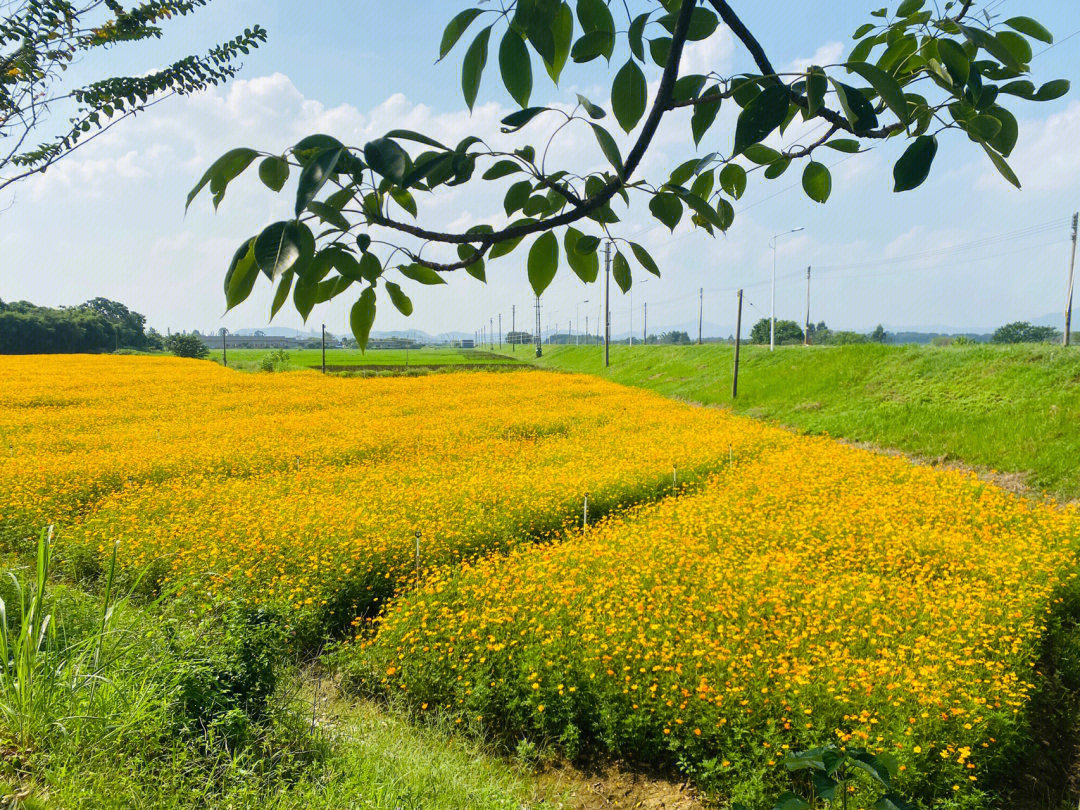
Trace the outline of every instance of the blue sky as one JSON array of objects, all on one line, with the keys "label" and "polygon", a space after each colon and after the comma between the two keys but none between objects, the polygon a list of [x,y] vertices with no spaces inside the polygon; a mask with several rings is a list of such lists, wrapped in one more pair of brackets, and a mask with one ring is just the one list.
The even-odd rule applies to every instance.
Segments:
[{"label": "blue sky", "polygon": [[[419,2],[258,2],[219,0],[206,10],[169,26],[164,40],[115,51],[109,68],[138,72],[164,57],[204,48],[256,21],[269,30],[269,43],[246,59],[241,79],[202,96],[167,101],[133,122],[128,122],[18,191],[13,204],[0,214],[0,298],[68,306],[100,294],[126,302],[162,330],[258,327],[267,323],[271,289],[261,284],[248,302],[222,318],[221,280],[228,258],[240,241],[288,213],[288,196],[269,194],[252,175],[236,182],[216,215],[204,197],[184,217],[183,197],[211,160],[234,145],[279,151],[309,132],[325,131],[357,146],[395,126],[422,129],[450,141],[469,132],[496,134],[498,120],[514,108],[493,70],[486,73],[477,106],[470,118],[459,95],[460,48],[439,65],[433,63],[443,25],[464,3]],[[698,288],[705,288],[705,320],[718,335],[732,331],[735,287],[746,287],[749,323],[769,311],[770,235],[802,225],[806,230],[782,240],[778,255],[777,315],[802,320],[806,266],[813,266],[812,318],[845,328],[950,326],[983,330],[1009,320],[1037,318],[1062,309],[1068,254],[1068,218],[1080,205],[1080,97],[1075,93],[1053,104],[1014,103],[1022,138],[1012,161],[1026,188],[1018,193],[1002,181],[976,146],[953,136],[943,147],[930,182],[913,194],[891,193],[891,165],[902,146],[893,142],[852,158],[834,152],[824,159],[834,166],[834,197],[823,207],[803,197],[795,169],[776,181],[752,180],[730,234],[713,239],[681,225],[673,236],[635,208],[620,226],[621,235],[645,244],[661,264],[663,279],[637,277],[633,297],[614,295],[614,331],[641,330],[642,304],[648,302],[650,330],[696,324]],[[513,305],[531,327],[532,301],[524,271],[525,248],[489,266],[487,286],[465,276],[434,292],[407,283],[417,311],[404,320],[387,304],[381,305],[375,329],[472,330],[501,314],[508,329]],[[743,1],[736,7],[778,65],[839,60],[851,46],[851,33],[879,3],[850,0],[795,4],[773,0]],[[1065,77],[1080,87],[1080,36],[1061,41],[1080,29],[1080,5],[1059,0],[990,0],[996,14],[1035,16],[1053,30],[1061,43],[1032,62],[1037,80]],[[467,227],[500,211],[501,192],[469,187],[420,203],[426,224]],[[601,291],[582,285],[565,267],[544,298],[544,325],[595,325]],[[538,70],[533,102],[567,102],[579,91],[603,103],[610,79],[599,65],[568,66],[558,89]],[[646,176],[663,178],[670,167],[694,153],[686,121],[673,121],[663,129],[644,167]],[[735,73],[752,65],[733,39],[721,34],[690,53],[695,67]],[[603,165],[591,136],[569,130],[551,147],[554,160],[584,167]],[[318,307],[308,324],[343,332],[350,299]],[[703,151],[729,147],[735,110],[729,105],[703,144]],[[299,316],[283,310],[274,325],[301,327]],[[76,70],[89,76],[99,65],[91,61]]]}]

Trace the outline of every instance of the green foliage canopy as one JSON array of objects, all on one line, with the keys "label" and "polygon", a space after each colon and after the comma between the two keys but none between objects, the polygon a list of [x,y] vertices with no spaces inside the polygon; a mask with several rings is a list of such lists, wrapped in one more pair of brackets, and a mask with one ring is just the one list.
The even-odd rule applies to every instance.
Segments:
[{"label": "green foliage canopy", "polygon": [[55,308],[39,307],[25,301],[6,303],[0,300],[0,354],[85,353],[107,352],[117,349],[154,349],[157,336],[153,331],[145,331],[145,317],[120,303],[103,298],[96,298],[80,306]]},{"label": "green foliage canopy", "polygon": [[[827,148],[851,154],[892,138],[908,143],[894,168],[895,191],[916,189],[929,175],[942,138],[956,133],[978,145],[1009,182],[1020,185],[1007,160],[1018,140],[1018,121],[1006,106],[1011,100],[1050,101],[1069,91],[1064,79],[1036,86],[1029,78],[1033,41],[1052,42],[1050,32],[1027,16],[1000,20],[971,0],[938,4],[915,0],[872,12],[845,61],[796,72],[780,72],[728,0],[575,0],[511,0],[497,7],[476,0],[448,23],[439,48],[440,60],[465,40],[460,82],[467,107],[474,107],[489,60],[520,109],[502,119],[502,133],[523,139],[541,124],[556,128],[544,143],[495,150],[475,134],[448,145],[432,134],[396,129],[363,145],[349,146],[325,134],[311,134],[281,153],[237,147],[212,164],[188,196],[188,205],[208,185],[216,207],[229,184],[259,159],[259,178],[274,192],[282,191],[293,173],[297,174],[295,218],[271,224],[239,245],[224,279],[227,307],[247,299],[261,273],[275,287],[271,318],[289,298],[305,319],[316,305],[344,294],[357,297],[350,320],[359,345],[365,346],[380,296],[407,316],[413,308],[402,281],[434,286],[461,269],[484,282],[487,262],[507,255],[528,239],[528,279],[539,296],[565,266],[587,284],[596,279],[600,239],[613,243],[613,278],[625,292],[633,282],[633,267],[658,275],[660,271],[645,247],[618,236],[621,208],[644,196],[653,217],[672,230],[685,217],[710,235],[730,229],[751,173],[773,181],[801,161],[803,189],[812,201],[826,203],[834,185],[828,168],[814,157]],[[504,187],[504,217],[456,233],[434,230],[421,224],[420,202],[441,189],[485,181]],[[589,63],[604,58],[613,72],[609,104],[617,127],[632,136],[632,147],[623,155],[602,105],[579,94],[558,106],[533,105],[534,67],[541,67],[557,83],[569,63]],[[685,44],[723,35],[727,27],[749,54],[756,69],[735,75],[681,73]],[[687,142],[704,149],[674,166],[666,177],[643,178],[638,171],[663,119],[676,110],[691,111]],[[558,134],[573,126],[594,139],[604,167],[584,174],[555,166]],[[738,107],[735,133],[711,133],[722,104]],[[808,127],[796,145],[780,150],[770,144],[798,120]],[[651,101],[642,68],[652,63],[663,71]]]},{"label": "green foliage canopy", "polygon": [[[162,37],[162,24],[178,16],[185,16],[208,4],[209,0],[145,0],[127,9],[115,0],[12,0],[5,2],[0,23],[0,189],[42,171],[101,132],[171,95],[192,93],[226,81],[238,71],[236,60],[266,40],[266,31],[257,25],[200,56],[192,55],[141,75],[104,77],[83,86],[70,86],[64,81],[68,67],[86,55],[121,44]],[[58,107],[72,113],[61,131],[45,134],[52,109]]]},{"label": "green foliage canopy", "polygon": [[1060,337],[1060,333],[1052,327],[1046,326],[1037,326],[1027,322],[1014,322],[999,327],[992,336],[992,342],[1009,344],[1024,343],[1036,343],[1053,341]]}]

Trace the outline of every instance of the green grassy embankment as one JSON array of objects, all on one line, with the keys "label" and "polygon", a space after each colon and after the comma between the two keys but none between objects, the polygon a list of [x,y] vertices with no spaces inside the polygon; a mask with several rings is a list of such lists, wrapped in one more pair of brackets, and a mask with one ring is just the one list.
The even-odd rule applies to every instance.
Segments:
[{"label": "green grassy embankment", "polygon": [[771,419],[794,428],[895,449],[932,460],[951,461],[1022,476],[1024,485],[1062,499],[1080,498],[1080,350],[1048,345],[949,347],[886,346],[874,344],[837,347],[779,347],[774,353],[756,345],[743,348],[737,401],[731,398],[733,348],[729,345],[612,347],[610,369],[603,370],[601,347],[544,346],[544,357],[533,362],[548,368],[601,375],[620,383],[648,388],[669,396],[708,405],[727,407],[750,416]]}]

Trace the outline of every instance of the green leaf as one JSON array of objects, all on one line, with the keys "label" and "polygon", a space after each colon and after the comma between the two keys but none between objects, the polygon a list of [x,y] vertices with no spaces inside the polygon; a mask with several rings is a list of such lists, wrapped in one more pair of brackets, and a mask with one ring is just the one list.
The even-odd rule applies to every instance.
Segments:
[{"label": "green leaf", "polygon": [[1021,182],[1003,157],[994,150],[985,144],[981,144],[1000,174],[1019,190],[1021,187]]},{"label": "green leaf", "polygon": [[267,187],[276,192],[280,191],[288,180],[290,172],[288,163],[280,157],[270,156],[261,161],[258,172],[260,179]]},{"label": "green leaf", "polygon": [[890,793],[883,796],[876,801],[874,805],[874,810],[914,810],[913,806],[894,794]]},{"label": "green leaf", "polygon": [[857,757],[850,760],[852,766],[861,770],[868,774],[871,778],[883,787],[889,789],[890,775],[887,769],[876,761],[871,755],[864,757]]},{"label": "green leaf", "polygon": [[915,139],[908,147],[894,167],[895,192],[902,192],[917,188],[927,179],[937,152],[938,144],[936,137],[924,135]]},{"label": "green leaf", "polygon": [[830,170],[822,163],[811,161],[805,167],[802,178],[803,189],[809,198],[819,203],[826,203],[832,191],[832,180]]},{"label": "green leaf", "polygon": [[798,796],[790,792],[786,792],[779,797],[777,802],[774,807],[774,810],[809,810],[811,805]]},{"label": "green leaf", "polygon": [[575,274],[585,283],[591,283],[595,281],[598,275],[599,265],[599,259],[595,249],[588,251],[579,251],[579,245],[586,238],[579,230],[569,226],[564,236],[564,248],[568,263]]},{"label": "green leaf", "polygon": [[660,37],[649,40],[650,55],[653,61],[657,66],[664,67],[667,63],[672,41],[671,37]]},{"label": "green leaf", "polygon": [[579,103],[590,117],[597,120],[602,119],[606,114],[604,110],[600,107],[581,94],[577,94],[577,96]]},{"label": "green leaf", "polygon": [[951,39],[942,39],[937,42],[938,52],[942,62],[956,86],[962,86],[967,83],[970,73],[970,60],[967,53],[959,43]]},{"label": "green leaf", "polygon": [[602,55],[609,59],[614,47],[614,36],[606,31],[593,31],[584,34],[574,44],[571,50],[571,57],[575,63],[586,63]]},{"label": "green leaf", "polygon": [[339,211],[324,203],[316,201],[311,201],[308,205],[308,210],[315,214],[324,222],[342,231],[349,231],[350,225],[346,218]]},{"label": "green leaf", "polygon": [[989,109],[988,114],[994,116],[1000,124],[999,132],[987,142],[999,153],[1007,158],[1012,152],[1016,145],[1018,138],[1018,124],[1015,117],[1007,110],[999,106],[995,105]]},{"label": "green leaf", "polygon": [[781,154],[777,151],[771,148],[761,144],[754,144],[744,149],[744,156],[751,161],[759,165],[768,165],[781,159]]},{"label": "green leaf", "polygon": [[529,198],[532,192],[532,182],[528,180],[523,180],[511,185],[507,191],[504,198],[504,208],[507,215],[508,216],[521,209]]},{"label": "green leaf", "polygon": [[629,264],[621,252],[616,251],[613,261],[612,268],[612,277],[622,292],[625,293],[629,291],[632,285],[632,276]]},{"label": "green leaf", "polygon": [[464,10],[455,16],[445,28],[440,46],[439,59],[444,58],[454,46],[468,27],[481,13],[482,9],[470,8]]},{"label": "green leaf", "polygon": [[1002,126],[1001,121],[995,117],[987,114],[976,116],[967,122],[966,126],[968,133],[980,140],[988,142],[993,140],[1001,130]]},{"label": "green leaf", "polygon": [[873,107],[865,95],[855,88],[832,79],[830,79],[846,116],[856,134],[868,131],[878,126],[878,119]]},{"label": "green leaf", "polygon": [[897,81],[890,75],[876,66],[863,62],[851,62],[846,65],[847,69],[859,75],[868,82],[898,119],[906,127],[910,121],[908,106],[902,89]]},{"label": "green leaf", "polygon": [[393,282],[386,282],[385,287],[393,305],[396,307],[401,314],[407,317],[411,316],[413,312],[413,305],[410,298],[405,294],[397,283]]},{"label": "green leaf", "polygon": [[374,288],[368,287],[362,293],[350,311],[350,327],[359,347],[362,351],[366,349],[376,312],[376,298]]},{"label": "green leaf", "polygon": [[1023,65],[1016,60],[1012,52],[1005,44],[992,34],[978,27],[960,25],[959,28],[971,43],[986,51],[1004,65],[1017,70],[1023,70]]},{"label": "green leaf", "polygon": [[540,236],[533,244],[530,249],[527,262],[528,279],[536,296],[540,297],[550,284],[556,273],[558,265],[558,243],[554,232],[548,231]]},{"label": "green leaf", "polygon": [[405,277],[424,285],[438,285],[447,283],[443,277],[439,273],[424,265],[418,263],[414,263],[409,265],[402,265],[397,268]]},{"label": "green leaf", "polygon": [[851,139],[837,139],[826,142],[825,146],[844,153],[857,153],[860,149],[860,145],[859,141]]},{"label": "green leaf", "polygon": [[255,260],[254,249],[255,238],[251,238],[239,247],[233,256],[224,279],[224,287],[227,307],[226,311],[230,310],[248,298],[253,288],[259,272],[259,268]]},{"label": "green leaf", "polygon": [[521,107],[526,107],[532,90],[532,69],[528,51],[521,36],[509,27],[502,38],[499,55],[500,69],[504,85],[511,96]]},{"label": "green leaf", "polygon": [[364,148],[364,157],[372,171],[398,185],[403,185],[409,161],[408,155],[403,148],[394,141],[384,137],[368,142]]},{"label": "green leaf", "polygon": [[1027,65],[1031,60],[1033,56],[1032,49],[1029,42],[1022,36],[1011,31],[999,31],[995,36],[998,41],[1007,49],[1012,56],[1015,62],[1020,65]]},{"label": "green leaf", "polygon": [[575,250],[582,255],[596,252],[600,242],[600,238],[593,235],[586,235],[578,239]]},{"label": "green leaf", "polygon": [[634,56],[640,61],[644,61],[643,31],[651,12],[647,12],[638,15],[630,24],[627,35],[629,47]]},{"label": "green leaf", "polygon": [[721,101],[718,97],[715,101],[707,101],[696,104],[691,119],[691,126],[694,142],[697,146],[704,135],[714,122],[721,106]]},{"label": "green leaf", "polygon": [[1004,24],[1021,33],[1048,44],[1053,44],[1053,36],[1050,31],[1037,21],[1029,17],[1023,16],[1018,16],[1006,20]]},{"label": "green leaf", "polygon": [[654,217],[673,231],[682,217],[683,207],[677,196],[670,193],[661,193],[653,196],[648,206]]},{"label": "green leaf", "polygon": [[647,87],[644,75],[634,60],[630,59],[618,72],[612,85],[611,100],[613,113],[624,131],[629,132],[636,126],[644,113],[647,100]]},{"label": "green leaf", "polygon": [[431,137],[415,131],[404,129],[395,129],[386,133],[385,138],[400,140],[408,140],[437,148],[444,151],[449,151],[448,147]]},{"label": "green leaf", "polygon": [[569,55],[573,38],[574,24],[573,14],[567,2],[562,2],[551,29],[554,42],[554,54],[551,61],[545,60],[545,67],[552,81],[557,85]]},{"label": "green leaf", "polygon": [[510,133],[515,132],[523,127],[539,114],[548,110],[548,107],[530,107],[512,113],[503,118],[501,130],[504,133]]},{"label": "green leaf", "polygon": [[852,37],[853,40],[859,40],[874,30],[877,26],[873,23],[867,23],[860,26],[854,33]]},{"label": "green leaf", "polygon": [[807,114],[810,118],[816,115],[824,105],[824,100],[828,84],[827,76],[822,68],[812,65],[807,71],[806,80]]},{"label": "green leaf", "polygon": [[736,128],[734,155],[739,155],[748,147],[758,143],[778,128],[786,118],[790,103],[789,89],[783,85],[771,85],[754,98],[740,113]]},{"label": "green leaf", "polygon": [[720,172],[719,181],[722,189],[730,196],[735,199],[740,199],[744,192],[747,186],[747,174],[744,168],[735,163],[726,165]]},{"label": "green leaf", "polygon": [[1062,97],[1068,93],[1070,89],[1070,81],[1063,79],[1048,82],[1042,85],[1032,98],[1033,101],[1045,102],[1055,100]]},{"label": "green leaf", "polygon": [[295,213],[298,218],[315,197],[332,174],[344,150],[341,146],[320,151],[303,169],[299,177],[296,201]]},{"label": "green leaf", "polygon": [[730,223],[726,223],[724,219],[717,210],[712,208],[708,203],[695,195],[688,193],[680,195],[682,200],[700,216],[703,220],[716,227],[725,230]]},{"label": "green leaf", "polygon": [[789,158],[783,158],[774,162],[767,167],[764,172],[764,177],[769,180],[776,179],[786,172],[792,162]]},{"label": "green leaf", "polygon": [[467,51],[463,62],[462,73],[462,89],[464,98],[471,113],[477,97],[482,74],[487,61],[488,45],[492,26],[483,29],[475,38]]},{"label": "green leaf", "polygon": [[615,30],[613,17],[606,3],[602,0],[577,0],[577,15],[582,28],[586,33],[599,30],[614,34]]},{"label": "green leaf", "polygon": [[238,148],[229,151],[220,157],[209,167],[200,180],[187,196],[185,212],[194,199],[207,184],[211,184],[211,191],[215,196],[215,207],[220,201],[226,186],[249,166],[258,154],[255,150],[247,148]]},{"label": "green leaf", "polygon": [[383,274],[383,266],[377,257],[371,253],[365,253],[358,262],[359,268],[359,273],[362,279],[372,284]]},{"label": "green leaf", "polygon": [[281,277],[271,306],[270,319],[272,320],[288,298],[292,286],[294,275],[291,271],[286,271]]},{"label": "green leaf", "polygon": [[273,224],[264,229],[256,239],[254,245],[254,257],[260,270],[273,281],[286,271],[303,266],[314,255],[314,238],[310,230],[305,224],[294,221],[282,221]]},{"label": "green leaf", "polygon": [[417,205],[413,196],[409,191],[396,187],[390,187],[389,192],[391,197],[401,208],[409,213],[414,219],[418,212]]},{"label": "green leaf", "polygon": [[657,265],[645,248],[639,244],[632,242],[630,244],[632,252],[639,263],[649,272],[655,276],[660,277],[661,273]]},{"label": "green leaf", "polygon": [[607,130],[598,124],[590,123],[596,138],[604,155],[608,161],[615,169],[617,174],[621,177],[623,173],[623,165],[621,155],[617,145],[613,138]]},{"label": "green leaf", "polygon": [[500,160],[491,166],[482,176],[484,180],[495,180],[519,172],[523,170],[520,164],[512,160]]},{"label": "green leaf", "polygon": [[904,0],[899,6],[895,15],[899,18],[905,18],[920,10],[925,4],[925,0]]}]

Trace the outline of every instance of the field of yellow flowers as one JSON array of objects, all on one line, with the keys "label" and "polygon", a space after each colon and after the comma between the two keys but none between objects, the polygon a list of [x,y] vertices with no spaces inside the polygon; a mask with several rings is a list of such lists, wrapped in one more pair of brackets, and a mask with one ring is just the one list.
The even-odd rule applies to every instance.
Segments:
[{"label": "field of yellow flowers", "polygon": [[[56,524],[59,554],[79,577],[96,572],[116,552],[122,577],[176,592],[196,605],[235,604],[269,606],[299,631],[321,634],[355,625],[355,641],[342,654],[349,685],[393,698],[414,710],[514,738],[553,743],[571,754],[595,749],[640,761],[668,763],[735,800],[765,806],[765,786],[788,751],[834,742],[896,755],[904,782],[930,806],[976,807],[991,763],[1020,735],[1037,677],[1035,662],[1056,601],[1072,586],[1079,511],[1016,498],[966,473],[935,470],[583,376],[524,371],[352,380],[307,373],[241,374],[204,362],[159,357],[0,357],[0,547],[19,552],[43,525]],[[586,495],[592,520],[581,528]]]},{"label": "field of yellow flowers", "polygon": [[322,614],[326,621],[345,622],[370,612],[419,570],[549,537],[582,520],[586,494],[594,516],[693,481],[784,436],[780,431],[585,377],[530,372],[461,374],[367,380],[329,379],[315,373],[239,374],[208,363],[156,357],[0,357],[0,481],[0,535],[13,543],[51,522],[59,525],[62,548],[81,551],[82,565],[108,559],[115,544],[121,569],[212,598],[236,598]]},{"label": "field of yellow flowers", "polygon": [[720,472],[699,492],[631,509],[560,543],[526,549],[435,573],[417,590],[404,595],[381,617],[376,635],[358,639],[350,666],[354,686],[391,694],[419,711],[443,714],[514,737],[556,741],[571,752],[589,745],[644,762],[666,761],[756,807],[762,775],[778,770],[786,752],[834,742],[890,752],[898,758],[904,781],[936,806],[979,794],[981,771],[1018,727],[1032,688],[1033,667],[1050,605],[1072,574],[1072,543],[1080,537],[1080,513],[1019,500],[967,473],[938,471],[840,445],[828,439],[791,437]]}]

